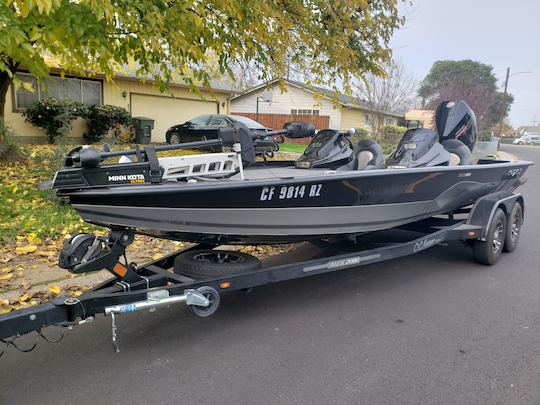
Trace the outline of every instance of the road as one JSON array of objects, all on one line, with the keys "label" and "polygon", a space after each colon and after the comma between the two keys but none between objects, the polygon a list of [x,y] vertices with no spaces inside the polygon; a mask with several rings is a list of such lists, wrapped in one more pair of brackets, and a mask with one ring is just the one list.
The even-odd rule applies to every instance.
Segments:
[{"label": "road", "polygon": [[[116,355],[111,348],[109,318],[100,317],[94,324],[80,326],[68,332],[60,344],[41,343],[33,353],[25,354],[10,349],[0,361],[0,404],[366,404],[540,404],[540,193],[540,165],[531,167],[527,173],[528,183],[521,189],[526,199],[526,221],[519,246],[513,254],[504,254],[494,267],[480,266],[472,262],[472,253],[458,242],[432,248],[418,255],[356,269],[257,288],[251,294],[233,293],[225,296],[216,316],[203,320],[195,317],[184,307],[177,306],[152,313],[138,313],[121,316],[119,322],[121,353]],[[540,149],[504,145],[503,150],[540,163]]]}]

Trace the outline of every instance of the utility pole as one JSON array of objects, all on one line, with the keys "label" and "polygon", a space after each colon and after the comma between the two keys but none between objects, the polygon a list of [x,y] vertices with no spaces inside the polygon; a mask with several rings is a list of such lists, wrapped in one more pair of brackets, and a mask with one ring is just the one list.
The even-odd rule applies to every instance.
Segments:
[{"label": "utility pole", "polygon": [[506,100],[508,85],[508,83],[510,75],[510,67],[507,68],[506,78],[504,86],[504,91],[503,102],[504,104],[502,110],[501,108],[501,113],[498,131],[498,137],[502,136],[502,131],[503,127],[504,119],[506,115],[507,105]]}]

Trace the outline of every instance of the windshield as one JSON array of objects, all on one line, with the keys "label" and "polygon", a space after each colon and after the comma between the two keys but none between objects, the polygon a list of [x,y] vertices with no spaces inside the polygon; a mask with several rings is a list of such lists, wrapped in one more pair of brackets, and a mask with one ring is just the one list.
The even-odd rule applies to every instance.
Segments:
[{"label": "windshield", "polygon": [[250,129],[266,129],[266,127],[256,121],[246,117],[233,115],[229,115],[226,117],[228,117],[235,121],[242,123],[248,127]]},{"label": "windshield", "polygon": [[317,156],[322,147],[329,142],[335,137],[335,131],[331,130],[323,130],[318,133],[314,136],[312,141],[307,148],[304,153],[304,155],[309,156],[313,155]]}]

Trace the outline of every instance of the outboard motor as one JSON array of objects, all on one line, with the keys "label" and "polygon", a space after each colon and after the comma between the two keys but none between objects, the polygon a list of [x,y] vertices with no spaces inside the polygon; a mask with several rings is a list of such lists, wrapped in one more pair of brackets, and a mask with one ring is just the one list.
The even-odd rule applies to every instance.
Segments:
[{"label": "outboard motor", "polygon": [[302,155],[295,162],[296,168],[303,169],[322,168],[337,169],[349,163],[353,158],[353,150],[350,142],[348,138],[349,134],[335,130],[325,129],[314,135],[310,143]]},{"label": "outboard motor", "polygon": [[443,102],[437,107],[435,115],[436,126],[439,136],[439,141],[441,144],[448,140],[454,139],[462,142],[472,153],[477,137],[477,127],[475,114],[471,108],[461,99],[456,101],[447,101]]},{"label": "outboard motor", "polygon": [[399,143],[396,149],[389,157],[386,161],[386,168],[407,168],[429,166],[448,165],[450,155],[437,140],[437,135],[433,130],[429,129],[420,128],[410,130],[405,133]]}]

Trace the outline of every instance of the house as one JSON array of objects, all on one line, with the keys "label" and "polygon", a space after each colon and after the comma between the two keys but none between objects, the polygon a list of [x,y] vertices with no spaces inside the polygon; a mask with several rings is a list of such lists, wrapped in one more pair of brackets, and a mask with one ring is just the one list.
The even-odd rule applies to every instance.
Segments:
[{"label": "house", "polygon": [[540,126],[521,126],[517,128],[517,131],[516,131],[519,136],[528,135],[533,135],[540,134]]},{"label": "house", "polygon": [[407,128],[430,128],[430,129],[434,128],[434,110],[410,110],[405,115],[405,119]]},{"label": "house", "polygon": [[[88,104],[108,104],[122,107],[129,111],[133,117],[147,117],[155,120],[152,136],[152,142],[165,142],[165,133],[170,126],[184,122],[198,115],[214,113],[228,114],[229,110],[229,101],[232,91],[220,82],[213,83],[212,93],[202,88],[197,92],[190,90],[187,85],[180,83],[173,83],[167,92],[163,93],[156,89],[151,80],[142,81],[132,73],[115,75],[113,84],[100,75],[91,78],[87,78],[67,75],[62,79],[58,70],[52,70],[50,79],[46,81],[46,90],[40,88],[35,77],[28,73],[20,72],[15,75],[22,80],[32,83],[35,92],[30,92],[21,87],[16,91],[12,85],[6,98],[5,113],[5,120],[18,134],[19,141],[28,142],[45,142],[45,131],[26,122],[22,113],[28,105],[46,97],[75,100]],[[85,120],[77,119],[72,124],[72,131],[65,142],[80,143],[86,130]]]},{"label": "house", "polygon": [[[276,79],[270,82],[260,85],[232,98],[230,103],[231,114],[246,115],[253,118],[257,111],[257,103],[260,122],[285,122],[296,117],[300,119],[313,118],[312,122],[317,126],[317,122],[326,123],[328,128],[342,130],[353,128],[362,128],[371,129],[373,112],[367,105],[366,101],[343,94],[336,95],[333,91],[292,80],[284,79]],[[398,125],[403,119],[403,114],[392,112],[384,112],[384,120],[383,125]],[[315,119],[315,117],[325,117],[325,119]],[[277,116],[282,116],[278,120]]]}]

